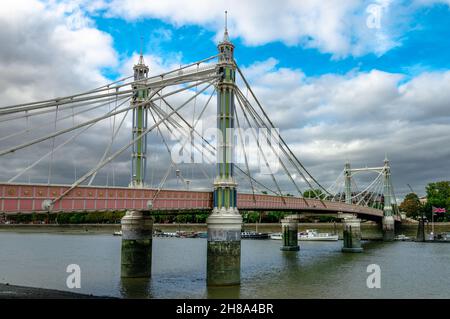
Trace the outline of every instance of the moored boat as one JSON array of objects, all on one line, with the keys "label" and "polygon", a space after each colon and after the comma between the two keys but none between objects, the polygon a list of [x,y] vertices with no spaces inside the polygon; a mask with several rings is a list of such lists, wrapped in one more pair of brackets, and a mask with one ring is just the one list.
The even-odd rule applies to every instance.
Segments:
[{"label": "moored boat", "polygon": [[336,241],[339,239],[337,234],[323,233],[319,233],[317,230],[313,229],[307,229],[306,231],[298,233],[298,240],[303,241]]},{"label": "moored boat", "polygon": [[272,233],[269,235],[270,239],[277,240],[282,240],[282,233]]},{"label": "moored boat", "polygon": [[267,233],[261,233],[253,232],[243,231],[245,232],[241,232],[241,238],[244,239],[269,239],[269,234]]}]

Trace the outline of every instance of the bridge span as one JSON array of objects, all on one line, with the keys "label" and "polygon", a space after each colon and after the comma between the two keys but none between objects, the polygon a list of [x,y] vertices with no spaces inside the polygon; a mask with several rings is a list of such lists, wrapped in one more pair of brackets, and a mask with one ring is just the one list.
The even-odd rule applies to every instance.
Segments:
[{"label": "bridge span", "polygon": [[[56,202],[50,210],[45,209],[45,201],[51,200],[59,196],[69,189],[71,185],[26,184],[14,183],[0,183],[0,213],[9,214],[23,214],[52,212],[57,213],[134,210],[174,211],[197,210],[211,211],[213,207],[213,192],[189,190],[181,190],[140,188],[93,186],[81,186],[72,190],[66,195]],[[319,214],[342,213],[354,214],[363,219],[380,221],[383,217],[383,210],[357,205],[325,200],[287,196],[282,197],[274,195],[239,193],[237,199],[237,206],[239,210],[269,211],[312,212]],[[396,220],[400,221],[399,216],[395,216]]]}]

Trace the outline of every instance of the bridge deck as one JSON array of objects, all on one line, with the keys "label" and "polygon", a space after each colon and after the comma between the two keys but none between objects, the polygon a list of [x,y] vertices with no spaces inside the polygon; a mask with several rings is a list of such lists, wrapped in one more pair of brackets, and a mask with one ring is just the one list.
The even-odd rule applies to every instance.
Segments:
[{"label": "bridge deck", "polygon": [[[85,212],[96,211],[141,210],[147,209],[147,200],[152,200],[155,194],[156,189],[138,189],[123,187],[82,186],[73,190],[54,205],[52,212]],[[256,201],[253,200],[253,195],[240,193],[238,197],[238,210],[284,210],[296,212],[334,213],[338,212],[358,214],[367,219],[379,219],[383,216],[383,212],[377,209],[337,202],[324,201],[294,197],[283,197],[259,194],[255,196]],[[0,183],[0,213],[8,214],[41,212],[45,212],[42,208],[42,201],[55,198],[68,189],[69,185],[21,184],[10,184]],[[153,210],[171,211],[182,210],[212,210],[212,192],[173,190],[163,189],[153,202]]]}]

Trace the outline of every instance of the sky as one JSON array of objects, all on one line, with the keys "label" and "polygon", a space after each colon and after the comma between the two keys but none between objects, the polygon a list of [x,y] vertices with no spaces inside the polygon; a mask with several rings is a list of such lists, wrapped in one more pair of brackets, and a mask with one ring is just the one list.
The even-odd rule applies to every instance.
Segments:
[{"label": "sky", "polygon": [[[396,194],[400,198],[410,191],[408,184],[420,195],[424,195],[427,183],[449,179],[450,159],[450,0],[413,0],[409,1],[371,0],[324,1],[304,0],[271,1],[267,0],[228,1],[136,0],[16,0],[0,5],[0,106],[51,98],[85,91],[131,74],[141,49],[153,75],[215,55],[224,30],[224,11],[228,10],[228,27],[230,38],[235,46],[235,58],[270,117],[295,153],[313,175],[325,186],[332,184],[348,159],[353,167],[381,166],[385,157],[389,157]],[[93,166],[102,155],[110,137],[111,121],[106,121],[54,154],[51,160],[52,183],[70,183]],[[51,141],[0,158],[0,180],[7,180],[47,152],[52,145]],[[160,136],[149,136],[149,168],[146,175],[153,186],[157,184],[168,163]],[[130,156],[129,151],[99,174],[96,180],[99,184],[125,185],[129,182]],[[0,136],[6,136],[16,127],[41,126],[43,131],[53,129],[50,118],[34,119],[34,124],[15,121],[0,123]],[[48,158],[17,181],[47,182],[50,164]],[[193,187],[210,187],[211,181],[192,165],[184,165],[184,175],[194,180]],[[130,138],[131,123],[128,117],[116,145],[125,144]],[[31,136],[27,135],[14,140],[0,140],[0,150]],[[170,173],[168,184],[174,187],[180,182]],[[209,92],[205,92],[198,99],[205,102]],[[214,176],[214,167],[207,167],[208,173]],[[206,114],[212,118],[215,112],[212,108]],[[56,139],[56,145],[64,141],[66,137]],[[362,184],[374,177],[362,177]],[[85,115],[75,120],[81,121],[89,118]],[[285,191],[293,191],[285,182]],[[57,125],[70,124],[70,119]]]}]

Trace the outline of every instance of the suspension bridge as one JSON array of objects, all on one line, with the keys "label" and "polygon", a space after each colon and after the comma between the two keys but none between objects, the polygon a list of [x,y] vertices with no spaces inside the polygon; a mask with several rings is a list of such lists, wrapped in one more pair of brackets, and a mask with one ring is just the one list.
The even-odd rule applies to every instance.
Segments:
[{"label": "suspension bridge", "polygon": [[[344,252],[362,252],[360,224],[361,219],[378,221],[382,225],[385,240],[393,240],[395,224],[401,222],[391,179],[390,163],[386,158],[381,167],[352,168],[348,162],[332,185],[326,188],[309,172],[276,128],[234,58],[234,46],[225,27],[223,40],[218,44],[218,54],[161,74],[151,75],[142,53],[130,76],[78,94],[38,101],[0,107],[0,160],[4,167],[18,159],[28,158],[25,167],[11,169],[11,177],[0,183],[0,214],[9,214],[126,211],[122,224],[122,277],[143,277],[151,275],[152,219],[148,212],[212,211],[207,221],[208,229],[207,279],[208,285],[227,285],[240,283],[240,238],[242,219],[239,211],[284,211],[292,213],[282,220],[283,240],[282,250],[297,250],[298,213],[334,214],[344,220]],[[107,142],[99,160],[79,178],[75,170],[73,183],[68,184],[55,183],[55,164],[69,171],[73,159],[74,165],[91,154],[79,154],[82,159],[64,158],[64,150],[109,120],[112,125],[110,132],[102,129],[100,135],[107,135]],[[191,150],[191,159],[199,154],[206,164],[195,164],[208,181],[208,185],[192,187],[194,180],[186,180],[180,165],[174,159],[173,141],[167,136],[182,136],[181,151]],[[115,160],[131,154],[131,173],[128,185],[96,185],[100,173],[115,167]],[[157,165],[168,164],[158,185],[149,185],[147,173],[157,162],[148,161],[153,145],[147,141],[150,134],[160,139],[160,145],[168,156]],[[214,142],[206,138],[198,125],[210,112],[211,104],[215,104],[212,119],[222,138]],[[375,173],[375,178],[359,189],[354,177],[364,172]],[[45,170],[47,182],[32,182],[28,173]],[[180,188],[168,188],[166,184],[174,172],[181,183]],[[245,138],[228,134],[227,129],[249,129]],[[131,123],[131,137],[119,146],[120,136]],[[204,165],[213,165],[215,177],[209,175]],[[259,166],[249,156],[258,154]],[[39,150],[24,155],[25,150],[33,148]],[[241,162],[236,161],[237,148],[241,154]],[[258,173],[256,166],[265,170],[265,174]],[[264,129],[265,134],[257,134],[256,129]],[[312,195],[307,198],[303,195],[306,190]],[[246,143],[250,139],[254,141],[253,147]],[[96,150],[102,146],[95,144]]]}]

